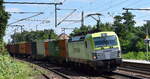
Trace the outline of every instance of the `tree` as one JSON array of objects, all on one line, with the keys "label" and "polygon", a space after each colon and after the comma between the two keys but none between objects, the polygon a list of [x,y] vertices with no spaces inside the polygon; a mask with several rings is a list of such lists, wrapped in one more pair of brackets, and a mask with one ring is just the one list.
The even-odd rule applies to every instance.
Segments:
[{"label": "tree", "polygon": [[79,28],[75,28],[70,35],[70,36],[83,35],[88,34],[86,33],[92,29],[92,27],[90,26],[82,26]]},{"label": "tree", "polygon": [[16,33],[11,36],[12,40],[13,38],[12,42],[23,42],[23,41],[27,42],[31,42],[37,40],[51,39],[56,39],[57,38],[57,34],[53,31],[55,30],[49,29],[51,30],[47,30],[35,31],[30,31],[32,32],[25,31],[21,33]]},{"label": "tree", "polygon": [[130,12],[127,11],[127,12],[122,13],[123,17],[122,15],[123,23],[125,26],[127,31],[131,31],[131,33],[134,28],[136,22],[134,20],[135,15],[134,15]]},{"label": "tree", "polygon": [[2,52],[4,48],[4,47],[3,43],[4,45],[3,41],[3,37],[5,34],[6,27],[8,22],[9,17],[8,13],[4,10],[3,1],[4,0],[0,0],[0,52]]},{"label": "tree", "polygon": [[112,31],[113,30],[112,25],[108,23],[103,23],[105,24],[101,23],[98,25],[94,25],[93,27],[89,26],[82,26],[79,28],[75,28],[71,34],[69,35],[73,36],[80,35],[85,35],[89,33],[91,33],[103,31]]},{"label": "tree", "polygon": [[135,26],[136,21],[135,23],[134,18],[135,16],[130,12],[126,12],[122,13],[122,15],[118,15],[113,18],[115,19],[113,27],[115,28],[115,32],[118,34],[121,44],[121,45],[123,52],[136,51],[136,52],[143,51],[144,51],[145,46],[144,43],[144,38],[145,34],[143,29],[145,29],[145,27],[135,27]]},{"label": "tree", "polygon": [[3,1],[4,0],[1,0],[0,3],[0,39],[2,42],[3,37],[5,34],[6,26],[8,22],[9,17],[8,13],[4,10]]},{"label": "tree", "polygon": [[114,17],[115,20],[113,25],[114,31],[119,35],[117,36],[121,37],[123,32],[126,32],[124,24],[122,24],[122,16],[118,15]]}]

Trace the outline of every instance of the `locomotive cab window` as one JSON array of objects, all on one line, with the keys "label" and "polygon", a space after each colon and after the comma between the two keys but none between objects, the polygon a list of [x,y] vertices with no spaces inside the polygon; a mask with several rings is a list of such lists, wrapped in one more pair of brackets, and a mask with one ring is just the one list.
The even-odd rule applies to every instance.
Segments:
[{"label": "locomotive cab window", "polygon": [[97,37],[93,38],[95,45],[96,48],[101,47],[108,46],[112,46],[117,45],[117,39],[115,35],[111,36],[107,36],[103,37]]},{"label": "locomotive cab window", "polygon": [[106,37],[107,45],[112,46],[117,45],[117,40],[116,36],[108,36]]}]

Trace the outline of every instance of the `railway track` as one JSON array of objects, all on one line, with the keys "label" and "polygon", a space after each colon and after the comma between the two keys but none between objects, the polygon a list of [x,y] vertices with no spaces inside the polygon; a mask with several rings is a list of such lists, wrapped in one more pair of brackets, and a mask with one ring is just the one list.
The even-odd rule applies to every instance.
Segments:
[{"label": "railway track", "polygon": [[[142,79],[142,77],[137,77],[132,75],[128,75],[123,73],[114,72],[110,73],[98,74],[93,75],[92,73],[92,75],[86,74],[83,73],[85,72],[79,72],[77,69],[77,71],[73,69],[74,70],[67,70],[66,68],[64,69],[61,67],[56,67],[56,66],[56,65],[53,66],[52,64],[48,64],[48,63],[43,65],[42,63],[44,62],[40,63],[40,66],[45,68],[51,71],[52,71],[57,74],[60,75],[65,79],[119,79],[117,78],[122,79]],[[55,68],[53,68],[54,66],[55,66]]]},{"label": "railway track", "polygon": [[129,72],[125,72],[127,73],[123,72],[119,71],[121,70],[117,71],[119,70],[113,72],[114,74],[126,77],[128,79],[150,79],[147,77],[138,75],[134,75],[136,74],[132,72],[133,73]]},{"label": "railway track", "polygon": [[137,77],[143,79],[150,79],[150,64],[143,62],[145,63],[135,62],[130,62],[124,61],[126,62],[122,62],[124,63],[120,66],[122,67],[118,67],[118,71],[119,73],[123,73]]},{"label": "railway track", "polygon": [[133,72],[139,73],[147,75],[150,75],[150,70],[146,69],[139,68],[135,67],[128,66],[124,67],[118,67],[119,70],[123,70]]},{"label": "railway track", "polygon": [[128,71],[131,69],[127,68],[123,68],[119,67],[118,70],[115,71],[111,73],[97,74],[93,75],[85,74],[84,71],[78,70],[67,68],[57,65],[47,62],[49,61],[44,62],[46,61],[42,62],[44,61],[33,61],[24,59],[21,61],[26,61],[31,63],[34,64],[38,65],[39,66],[34,68],[39,69],[39,67],[41,67],[45,69],[50,72],[51,72],[50,75],[52,73],[56,76],[54,77],[53,78],[49,76],[49,74],[45,74],[41,72],[41,73],[44,77],[44,79],[150,79],[150,77],[149,76],[144,74],[144,75],[140,73],[132,71]]},{"label": "railway track", "polygon": [[[56,74],[57,74],[63,78],[67,79],[71,79],[71,77],[64,74],[52,68],[50,68],[48,64],[41,66],[49,70],[50,71],[51,71]],[[57,69],[58,69],[58,68],[57,67]],[[59,67],[59,69],[60,69],[60,68]]]}]

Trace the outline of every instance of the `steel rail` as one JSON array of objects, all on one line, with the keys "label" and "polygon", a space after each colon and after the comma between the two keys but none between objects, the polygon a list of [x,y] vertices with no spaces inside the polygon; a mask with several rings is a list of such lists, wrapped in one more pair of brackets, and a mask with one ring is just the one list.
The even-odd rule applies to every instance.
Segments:
[{"label": "steel rail", "polygon": [[62,77],[66,79],[70,79],[72,78],[64,74],[53,69],[48,68],[48,65],[45,64],[45,66],[44,64],[45,68],[55,73],[56,74],[57,74]]},{"label": "steel rail", "polygon": [[129,75],[121,73],[116,72],[112,72],[113,74],[120,75],[126,77],[128,77],[132,79],[143,79],[143,77],[138,77],[133,75]]}]

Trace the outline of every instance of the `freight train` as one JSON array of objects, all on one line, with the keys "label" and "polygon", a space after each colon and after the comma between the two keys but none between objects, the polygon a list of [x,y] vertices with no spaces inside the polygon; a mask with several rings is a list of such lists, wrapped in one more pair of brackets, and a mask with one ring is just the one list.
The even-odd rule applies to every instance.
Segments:
[{"label": "freight train", "polygon": [[20,55],[18,56],[22,55],[28,57],[26,58],[33,57],[31,58],[41,59],[45,58],[49,60],[51,62],[56,62],[60,64],[64,64],[74,66],[89,67],[95,70],[103,72],[109,72],[114,70],[122,63],[121,54],[121,50],[119,41],[118,37],[115,32],[96,32],[98,33],[93,33],[81,36],[76,36],[68,38],[70,39],[56,40],[48,40],[44,41],[44,40],[33,42],[14,43],[11,43],[7,45],[7,48],[11,55]]}]

